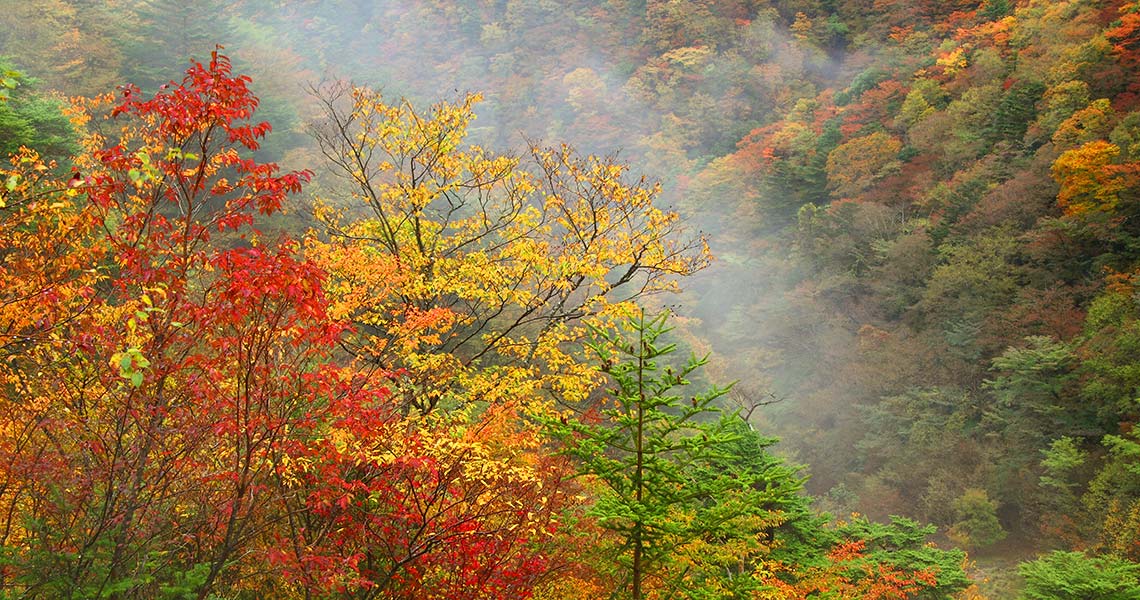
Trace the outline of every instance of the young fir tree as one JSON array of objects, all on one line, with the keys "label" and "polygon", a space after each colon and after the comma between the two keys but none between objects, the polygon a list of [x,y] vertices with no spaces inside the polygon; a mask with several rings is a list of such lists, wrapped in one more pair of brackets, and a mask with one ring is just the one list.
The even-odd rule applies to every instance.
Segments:
[{"label": "young fir tree", "polygon": [[759,585],[750,573],[769,553],[774,532],[807,513],[798,496],[802,481],[793,469],[773,469],[766,463],[743,465],[732,456],[747,435],[756,435],[735,415],[723,413],[714,404],[728,389],[717,386],[700,393],[683,393],[691,375],[707,361],[693,356],[680,366],[668,365],[668,357],[677,347],[660,339],[668,332],[665,314],[647,318],[644,314],[630,322],[631,336],[597,330],[589,346],[616,387],[610,390],[598,422],[556,421],[549,424],[553,435],[565,444],[564,452],[578,461],[581,474],[594,477],[603,489],[592,511],[602,525],[622,539],[618,561],[627,577],[613,595],[640,600],[656,589],[662,597],[737,597],[748,584]]}]

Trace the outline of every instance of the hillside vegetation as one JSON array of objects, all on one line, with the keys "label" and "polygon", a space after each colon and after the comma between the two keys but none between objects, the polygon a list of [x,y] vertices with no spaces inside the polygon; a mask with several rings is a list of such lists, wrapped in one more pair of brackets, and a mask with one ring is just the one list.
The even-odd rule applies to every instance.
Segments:
[{"label": "hillside vegetation", "polygon": [[664,0],[289,2],[0,2],[0,151],[11,157],[0,175],[0,592],[12,597],[695,598],[1140,598],[1140,240],[1140,3],[1121,1]]}]

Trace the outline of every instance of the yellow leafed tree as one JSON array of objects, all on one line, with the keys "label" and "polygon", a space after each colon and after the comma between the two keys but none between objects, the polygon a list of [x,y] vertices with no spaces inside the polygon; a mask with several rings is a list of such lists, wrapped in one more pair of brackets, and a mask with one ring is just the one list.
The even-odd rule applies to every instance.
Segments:
[{"label": "yellow leafed tree", "polygon": [[711,259],[703,237],[686,237],[677,214],[654,206],[660,188],[643,178],[630,178],[627,167],[610,158],[580,155],[567,145],[547,149],[533,144],[523,156],[500,155],[465,142],[479,95],[469,95],[457,102],[442,102],[421,113],[406,101],[391,102],[371,89],[341,85],[318,90],[325,116],[314,128],[316,140],[335,171],[351,186],[349,194],[319,201],[316,213],[324,230],[309,243],[309,253],[331,274],[335,310],[355,323],[358,334],[346,343],[354,354],[404,376],[402,394],[410,409],[429,413],[438,406],[471,402],[498,403],[556,395],[571,402],[585,398],[595,373],[574,354],[585,324],[628,314],[638,297],[676,289],[676,279],[705,267]]}]

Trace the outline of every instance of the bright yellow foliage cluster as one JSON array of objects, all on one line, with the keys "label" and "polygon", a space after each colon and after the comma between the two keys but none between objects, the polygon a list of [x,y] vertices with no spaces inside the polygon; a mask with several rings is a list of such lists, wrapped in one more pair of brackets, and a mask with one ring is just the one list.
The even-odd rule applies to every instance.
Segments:
[{"label": "bright yellow foliage cluster", "polygon": [[441,102],[422,114],[406,101],[392,103],[371,89],[356,87],[325,90],[325,119],[316,132],[323,152],[352,187],[351,194],[318,202],[316,214],[326,229],[310,238],[307,252],[330,273],[334,312],[355,322],[358,335],[349,343],[355,355],[403,375],[404,399],[417,412],[430,412],[440,405],[523,403],[554,397],[574,403],[587,397],[597,376],[575,353],[587,323],[601,323],[630,314],[636,300],[648,294],[676,289],[675,279],[703,268],[711,258],[703,238],[683,239],[678,214],[654,206],[660,187],[629,176],[627,167],[611,159],[580,155],[568,146],[549,148],[532,146],[524,156],[499,155],[465,141],[480,95],[472,94],[457,102]]},{"label": "bright yellow foliage cluster", "polygon": [[1111,143],[1101,140],[1095,140],[1061,154],[1052,166],[1052,175],[1060,186],[1057,198],[1058,204],[1069,214],[1080,214],[1092,211],[1112,212],[1119,201],[1119,194],[1123,191],[1119,185],[1110,185],[1114,181],[1105,175],[1105,170],[1120,155],[1120,149]]},{"label": "bright yellow foliage cluster", "polygon": [[54,334],[58,326],[83,310],[98,275],[89,267],[104,249],[90,239],[92,222],[83,215],[92,208],[78,201],[76,190],[52,174],[52,169],[34,151],[25,149],[10,158],[10,168],[0,169],[0,281],[0,376],[0,384],[14,384],[18,373],[31,371],[28,367],[14,368],[17,355],[23,360],[33,360],[33,347],[60,342]]}]

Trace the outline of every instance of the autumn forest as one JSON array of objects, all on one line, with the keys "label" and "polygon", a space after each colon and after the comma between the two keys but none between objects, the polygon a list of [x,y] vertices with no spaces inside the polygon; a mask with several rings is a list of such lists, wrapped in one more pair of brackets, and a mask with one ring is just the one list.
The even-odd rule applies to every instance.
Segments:
[{"label": "autumn forest", "polygon": [[471,0],[0,0],[0,599],[121,599],[694,600],[1140,600],[1140,219],[1140,3],[1127,0]]}]

